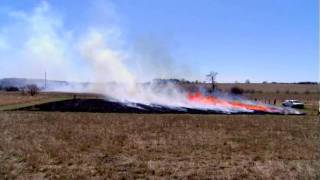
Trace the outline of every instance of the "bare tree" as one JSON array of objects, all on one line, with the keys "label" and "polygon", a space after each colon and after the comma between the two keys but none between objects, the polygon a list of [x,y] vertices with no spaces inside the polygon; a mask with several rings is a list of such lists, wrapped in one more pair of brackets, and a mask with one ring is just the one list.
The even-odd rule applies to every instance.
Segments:
[{"label": "bare tree", "polygon": [[212,92],[215,90],[216,86],[216,76],[219,74],[217,72],[211,71],[210,73],[206,75],[210,82],[211,82],[212,90],[211,88]]}]

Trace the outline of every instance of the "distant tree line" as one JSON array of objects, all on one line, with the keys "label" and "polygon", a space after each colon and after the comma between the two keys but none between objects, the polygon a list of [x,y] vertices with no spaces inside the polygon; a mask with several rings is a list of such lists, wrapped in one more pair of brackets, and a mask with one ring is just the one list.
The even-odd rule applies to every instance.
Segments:
[{"label": "distant tree line", "polygon": [[23,87],[9,86],[0,86],[0,90],[3,91],[12,92],[16,92],[21,91],[22,94],[31,94],[29,95],[33,96],[39,93],[40,88],[36,85],[34,84],[30,84]]},{"label": "distant tree line", "polygon": [[315,82],[308,82],[310,81],[302,82],[295,82],[291,83],[281,82],[273,82],[263,81],[262,84],[310,84],[315,85],[319,83]]},{"label": "distant tree line", "polygon": [[198,80],[192,81],[184,79],[174,79],[176,78],[170,79],[161,79],[157,78],[159,79],[153,79],[153,82],[161,84],[171,83],[178,84],[195,84],[204,83],[206,82],[202,82]]},{"label": "distant tree line", "polygon": [[298,84],[319,84],[316,82],[297,82],[299,83],[295,83]]},{"label": "distant tree line", "polygon": [[12,86],[8,86],[4,87],[0,86],[0,90],[8,91],[9,92],[19,91],[20,89],[18,87]]},{"label": "distant tree line", "polygon": [[[216,83],[217,85],[216,79],[217,73],[215,72],[211,72],[207,75],[206,76],[209,81],[210,82],[201,81],[197,80],[193,81],[182,78],[183,79],[174,78],[164,79],[158,78],[153,80],[153,82],[162,83],[168,83],[185,84],[194,84],[205,83],[209,83],[215,88]],[[303,82],[292,82],[294,83],[279,82],[271,81],[273,82],[263,81],[262,84],[313,84],[315,85],[319,83],[315,82],[307,81]],[[243,83],[247,84],[251,84],[252,82],[248,79],[243,82]],[[241,83],[238,81],[233,82],[236,84]]]}]

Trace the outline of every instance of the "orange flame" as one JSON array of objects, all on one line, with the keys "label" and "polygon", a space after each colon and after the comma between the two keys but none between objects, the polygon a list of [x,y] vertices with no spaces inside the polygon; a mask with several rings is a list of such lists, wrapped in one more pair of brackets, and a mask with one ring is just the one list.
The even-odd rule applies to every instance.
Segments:
[{"label": "orange flame", "polygon": [[202,104],[209,105],[220,106],[229,107],[237,109],[241,108],[242,109],[250,110],[254,111],[271,112],[279,112],[279,109],[262,105],[256,105],[246,104],[242,102],[236,101],[230,101],[222,99],[212,96],[206,96],[200,93],[201,92],[198,92],[194,93],[190,93],[188,94],[188,98],[190,101]]}]

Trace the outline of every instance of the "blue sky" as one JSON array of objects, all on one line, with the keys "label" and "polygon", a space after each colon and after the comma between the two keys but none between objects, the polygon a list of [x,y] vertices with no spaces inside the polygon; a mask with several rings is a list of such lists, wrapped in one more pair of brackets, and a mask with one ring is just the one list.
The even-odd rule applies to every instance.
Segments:
[{"label": "blue sky", "polygon": [[[116,24],[116,27],[121,29],[121,42],[117,42],[123,49],[133,47],[142,40],[152,41],[153,45],[158,43],[169,57],[172,64],[170,71],[185,72],[192,74],[191,79],[205,80],[205,74],[212,70],[219,73],[217,80],[221,82],[229,82],[250,80],[254,82],[269,81],[294,82],[301,81],[317,81],[319,68],[318,57],[318,7],[317,0],[196,0],[119,0],[107,1],[53,0],[48,2],[52,8],[54,13],[63,19],[64,26],[75,31],[85,28],[89,23],[101,27]],[[6,13],[13,10],[30,11],[40,2],[35,0],[1,0],[0,5],[0,27],[5,27],[12,22]],[[15,76],[9,69],[1,69],[0,77]],[[0,59],[0,65],[14,63]],[[158,61],[162,61],[162,58],[154,58]],[[166,66],[167,60],[163,60]]]}]

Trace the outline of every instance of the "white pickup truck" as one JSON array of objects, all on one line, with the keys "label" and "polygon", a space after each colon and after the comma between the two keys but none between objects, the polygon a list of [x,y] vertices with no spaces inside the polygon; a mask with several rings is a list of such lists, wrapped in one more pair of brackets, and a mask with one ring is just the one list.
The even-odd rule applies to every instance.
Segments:
[{"label": "white pickup truck", "polygon": [[285,100],[282,104],[283,106],[288,107],[302,109],[304,108],[304,103],[299,101],[300,100]]}]

